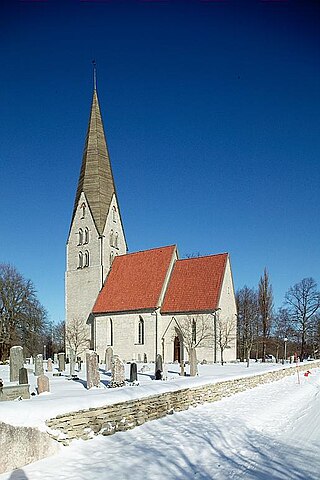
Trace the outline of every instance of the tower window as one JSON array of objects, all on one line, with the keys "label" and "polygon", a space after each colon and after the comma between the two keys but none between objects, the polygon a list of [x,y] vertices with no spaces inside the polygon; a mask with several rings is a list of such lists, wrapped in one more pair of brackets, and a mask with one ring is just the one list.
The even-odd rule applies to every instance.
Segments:
[{"label": "tower window", "polygon": [[78,269],[84,268],[83,267],[83,256],[82,252],[79,252],[78,257]]},{"label": "tower window", "polygon": [[111,252],[110,255],[110,267],[112,265],[114,258],[114,252]]},{"label": "tower window", "polygon": [[84,264],[83,266],[85,267],[89,267],[89,252],[90,251],[86,250],[84,256]]},{"label": "tower window", "polygon": [[113,246],[114,240],[114,233],[112,229],[110,232],[110,246]]},{"label": "tower window", "polygon": [[88,244],[89,242],[89,230],[86,226],[84,233],[84,244]]},{"label": "tower window", "polygon": [[78,245],[82,245],[83,243],[83,231],[80,227],[78,234]]},{"label": "tower window", "polygon": [[144,344],[144,321],[140,315],[139,319],[138,330],[138,343],[140,344]]},{"label": "tower window", "polygon": [[82,203],[81,208],[80,206],[81,210],[81,217],[82,219],[85,218],[86,211],[86,207],[85,203]]},{"label": "tower window", "polygon": [[115,233],[114,242],[114,247],[117,248],[118,248],[118,232]]},{"label": "tower window", "polygon": [[116,221],[116,213],[117,211],[115,206],[113,206],[112,211],[112,218],[115,223]]}]

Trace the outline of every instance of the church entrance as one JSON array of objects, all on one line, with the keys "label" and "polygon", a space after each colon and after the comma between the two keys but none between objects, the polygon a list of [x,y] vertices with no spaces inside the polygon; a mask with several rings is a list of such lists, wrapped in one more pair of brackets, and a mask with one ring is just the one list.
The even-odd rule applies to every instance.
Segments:
[{"label": "church entrance", "polygon": [[174,340],[174,361],[178,361],[180,364],[181,360],[181,348],[180,339],[177,335]]}]

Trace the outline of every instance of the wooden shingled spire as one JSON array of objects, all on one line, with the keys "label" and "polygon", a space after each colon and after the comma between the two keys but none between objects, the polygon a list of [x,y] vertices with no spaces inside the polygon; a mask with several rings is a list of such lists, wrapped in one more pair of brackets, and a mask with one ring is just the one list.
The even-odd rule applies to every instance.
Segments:
[{"label": "wooden shingled spire", "polygon": [[96,226],[99,234],[102,235],[111,203],[112,197],[115,192],[115,188],[111,166],[104,131],[95,82],[90,116],[83,155],[82,164],[75,201],[72,219],[73,220],[78,204],[81,193],[84,192],[86,197]]}]

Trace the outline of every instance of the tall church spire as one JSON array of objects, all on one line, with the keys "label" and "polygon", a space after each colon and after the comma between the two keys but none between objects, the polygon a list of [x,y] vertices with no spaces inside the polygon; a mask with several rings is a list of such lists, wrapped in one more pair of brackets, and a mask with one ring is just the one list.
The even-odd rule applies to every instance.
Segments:
[{"label": "tall church spire", "polygon": [[81,169],[75,201],[73,215],[73,219],[76,211],[81,193],[84,192],[90,208],[98,233],[101,235],[103,231],[113,195],[115,192],[115,188],[111,166],[106,142],[100,110],[96,87],[96,72],[94,63],[94,89],[90,116],[83,156]]}]

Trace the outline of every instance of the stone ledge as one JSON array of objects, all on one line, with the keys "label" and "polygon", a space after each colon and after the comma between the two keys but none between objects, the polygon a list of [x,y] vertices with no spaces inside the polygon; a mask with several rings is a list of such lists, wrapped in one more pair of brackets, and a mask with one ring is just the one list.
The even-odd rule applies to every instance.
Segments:
[{"label": "stone ledge", "polygon": [[47,421],[46,425],[51,429],[62,432],[61,438],[52,433],[51,437],[65,444],[76,438],[89,439],[98,434],[107,435],[131,429],[148,421],[158,419],[175,412],[186,410],[190,407],[195,407],[206,402],[214,402],[262,384],[269,383],[294,374],[296,370],[305,371],[311,368],[320,367],[320,361],[316,361],[309,364],[304,364],[252,376],[239,378],[170,392],[118,403],[76,412],[60,415]]}]

